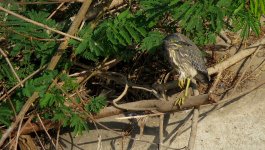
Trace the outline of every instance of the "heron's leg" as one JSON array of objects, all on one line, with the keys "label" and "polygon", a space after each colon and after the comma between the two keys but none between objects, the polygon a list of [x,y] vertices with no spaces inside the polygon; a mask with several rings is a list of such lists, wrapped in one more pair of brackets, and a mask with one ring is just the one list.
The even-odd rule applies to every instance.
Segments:
[{"label": "heron's leg", "polygon": [[187,80],[187,83],[185,91],[185,95],[183,96],[187,97],[188,95],[189,88],[190,84],[190,80],[191,82],[190,78],[185,79]]},{"label": "heron's leg", "polygon": [[[177,101],[175,102],[175,106],[176,105],[180,106],[184,104],[185,101],[188,96],[189,87],[190,85],[190,80],[191,82],[190,78],[186,78],[187,83],[186,81],[187,84],[186,85],[184,96],[181,97],[177,99]],[[185,80],[184,78],[184,82],[185,84]]]}]

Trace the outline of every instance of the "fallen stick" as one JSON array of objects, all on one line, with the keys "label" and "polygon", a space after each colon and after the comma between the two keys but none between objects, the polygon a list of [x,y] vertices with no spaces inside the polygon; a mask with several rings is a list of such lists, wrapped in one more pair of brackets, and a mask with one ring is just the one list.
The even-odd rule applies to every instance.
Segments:
[{"label": "fallen stick", "polygon": [[247,48],[243,50],[242,50],[236,54],[232,56],[226,60],[220,63],[219,63],[213,67],[211,67],[207,69],[210,76],[211,75],[217,73],[224,70],[225,69],[233,65],[241,60],[246,57],[247,57],[255,52],[257,48],[258,47],[265,44],[265,38],[263,37],[262,39],[257,42],[253,44]]}]

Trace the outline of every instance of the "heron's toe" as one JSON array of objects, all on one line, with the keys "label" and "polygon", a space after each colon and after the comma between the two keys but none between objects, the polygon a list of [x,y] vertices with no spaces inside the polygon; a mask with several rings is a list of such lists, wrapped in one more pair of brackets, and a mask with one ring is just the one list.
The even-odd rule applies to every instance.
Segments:
[{"label": "heron's toe", "polygon": [[184,88],[185,84],[185,80],[183,79],[179,79],[178,84],[178,85],[182,90]]},{"label": "heron's toe", "polygon": [[178,105],[179,107],[183,105],[186,99],[186,96],[184,96],[179,98],[175,101],[175,105]]}]

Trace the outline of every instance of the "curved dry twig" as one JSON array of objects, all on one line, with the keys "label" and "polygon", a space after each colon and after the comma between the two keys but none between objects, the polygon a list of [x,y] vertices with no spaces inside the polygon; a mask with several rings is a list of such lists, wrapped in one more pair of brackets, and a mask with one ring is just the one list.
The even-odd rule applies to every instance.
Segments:
[{"label": "curved dry twig", "polygon": [[[116,98],[112,101],[114,106],[120,109],[134,111],[138,111],[151,110],[155,110],[152,108],[136,108],[124,106],[118,105],[117,102],[121,100],[126,94],[128,90],[129,86],[129,84],[127,78],[123,75],[119,73],[115,72],[109,72],[105,73],[102,73],[101,75],[109,79],[125,84],[125,87],[122,93],[119,97]],[[115,76],[119,76],[120,78],[115,77]]]}]

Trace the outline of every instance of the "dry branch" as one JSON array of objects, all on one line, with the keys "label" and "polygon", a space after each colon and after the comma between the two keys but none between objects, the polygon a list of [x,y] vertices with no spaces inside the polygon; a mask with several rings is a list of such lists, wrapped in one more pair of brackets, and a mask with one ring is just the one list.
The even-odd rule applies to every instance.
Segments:
[{"label": "dry branch", "polygon": [[250,60],[245,69],[241,75],[236,83],[232,92],[233,94],[239,85],[242,79],[246,73],[247,71],[250,67],[253,61],[256,56],[256,55],[259,51],[261,47],[262,46],[258,46],[254,53],[251,57]]},{"label": "dry branch", "polygon": [[30,19],[18,14],[4,8],[0,6],[0,10],[5,12],[16,17],[25,21],[41,27],[54,32],[65,36],[68,37],[75,39],[79,41],[82,41],[82,39],[78,37],[76,37],[68,33],[65,33],[61,31],[54,29],[46,25],[35,21]]},{"label": "dry branch", "polygon": [[0,97],[0,101],[7,97],[7,96],[17,88],[21,85],[19,84],[24,84],[27,80],[31,78],[45,68],[47,66],[43,66],[41,67],[37,70],[35,71],[24,79],[19,83],[13,87]]},{"label": "dry branch", "polygon": [[195,142],[197,131],[197,127],[199,115],[199,109],[200,111],[199,106],[197,109],[196,107],[193,111],[193,115],[191,129],[189,141],[188,146],[188,150],[193,150],[194,148]]},{"label": "dry branch", "polygon": [[[105,5],[106,4],[102,4],[98,5],[96,7],[92,6],[91,7],[93,8],[89,9],[89,10],[86,15],[85,20],[89,21],[92,20],[97,17],[99,13],[104,9]],[[121,6],[124,2],[124,0],[113,0],[107,9],[108,10],[110,10],[116,7],[117,7]]]},{"label": "dry branch", "polygon": [[[120,105],[123,106],[127,107],[144,108],[151,108],[160,112],[165,112],[163,113],[171,112],[180,111],[201,105],[206,106],[209,104],[213,106],[213,104],[208,101],[208,94],[206,94],[195,96],[191,96],[187,99],[183,105],[183,109],[181,109],[177,106],[174,106],[177,94],[176,94],[169,97],[169,101],[164,101],[152,99],[148,100],[142,100],[140,101],[123,104]],[[123,110],[111,106],[105,108],[100,111],[101,112],[93,117],[96,119],[116,115],[123,113]],[[214,105],[218,105],[220,104],[222,105],[218,107],[221,108],[224,104],[225,103],[245,95],[265,84],[265,80],[254,87],[235,95],[233,95],[215,104]]]},{"label": "dry branch", "polygon": [[257,42],[253,44],[249,47],[243,50],[242,50],[236,54],[232,56],[226,60],[218,64],[213,67],[208,68],[208,72],[210,76],[211,75],[219,72],[222,71],[227,68],[233,65],[241,60],[246,57],[252,54],[256,51],[257,47],[261,46],[259,45],[264,45],[265,43],[265,38],[263,37],[262,39]]},{"label": "dry branch", "polygon": [[[120,104],[120,106],[127,107],[138,108],[142,108],[143,111],[147,109],[158,110],[156,111],[163,112],[171,112],[184,110],[174,105],[174,104],[176,100],[176,95],[178,94],[176,94],[169,97],[168,98],[169,101],[163,101],[155,99],[145,100],[123,104]],[[208,98],[208,94],[205,94],[197,96],[192,96],[188,98],[182,106],[184,107],[182,108],[189,108],[200,105],[207,104]],[[101,118],[119,114],[123,112],[123,110],[117,108],[112,106],[108,107],[107,107],[101,110],[99,114],[94,117],[95,118]]]},{"label": "dry branch", "polygon": [[8,54],[4,54],[6,53],[0,48],[0,52],[2,55],[6,60],[12,72],[18,81],[21,87],[23,87],[23,84],[22,84],[20,79],[16,72],[9,59],[7,55]]}]

